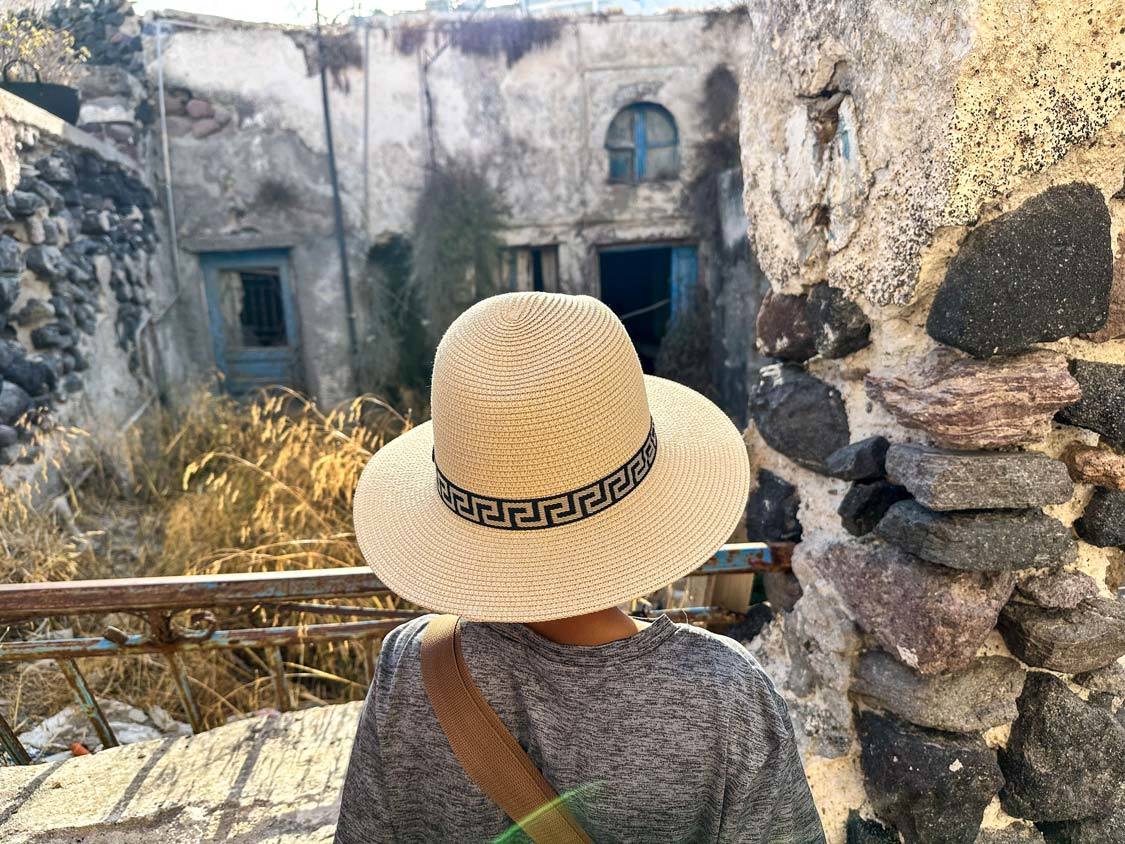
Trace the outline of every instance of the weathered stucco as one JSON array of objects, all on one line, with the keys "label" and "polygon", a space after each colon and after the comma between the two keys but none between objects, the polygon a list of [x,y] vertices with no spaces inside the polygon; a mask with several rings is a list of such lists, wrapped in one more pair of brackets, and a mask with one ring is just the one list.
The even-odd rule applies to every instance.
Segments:
[{"label": "weathered stucco", "polygon": [[790,290],[825,279],[880,304],[905,303],[913,297],[924,251],[942,227],[968,225],[1021,180],[1062,158],[1075,143],[1088,141],[1119,112],[1125,92],[1125,40],[1120,37],[1123,11],[1117,3],[987,2],[896,3],[869,0],[859,3],[755,3],[749,8],[756,36],[743,71],[742,156],[748,178],[747,205],[760,262],[774,284]]}]

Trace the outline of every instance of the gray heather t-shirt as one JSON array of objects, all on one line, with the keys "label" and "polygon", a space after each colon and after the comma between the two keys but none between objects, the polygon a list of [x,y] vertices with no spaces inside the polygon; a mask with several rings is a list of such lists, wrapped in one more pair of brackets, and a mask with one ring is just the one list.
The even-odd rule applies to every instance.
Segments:
[{"label": "gray heather t-shirt", "polygon": [[[599,646],[557,645],[519,624],[466,623],[461,646],[474,681],[504,723],[565,801],[594,842],[737,842],[749,844],[822,844],[824,836],[799,757],[785,705],[755,660],[733,640],[662,618],[630,637]],[[399,627],[386,638],[373,686],[364,705],[344,787],[335,843],[525,841],[525,837],[462,771],[428,702],[420,672],[420,641],[430,615]]]}]

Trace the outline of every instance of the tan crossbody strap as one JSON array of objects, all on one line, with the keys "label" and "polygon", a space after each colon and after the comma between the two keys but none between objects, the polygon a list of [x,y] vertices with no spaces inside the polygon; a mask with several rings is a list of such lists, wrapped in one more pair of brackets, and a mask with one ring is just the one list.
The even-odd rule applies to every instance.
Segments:
[{"label": "tan crossbody strap", "polygon": [[431,705],[457,759],[468,776],[537,844],[591,844],[591,840],[523,749],[507,729],[475,685],[462,656],[460,641],[460,618],[442,614],[431,620],[424,630],[421,649],[422,676]]}]

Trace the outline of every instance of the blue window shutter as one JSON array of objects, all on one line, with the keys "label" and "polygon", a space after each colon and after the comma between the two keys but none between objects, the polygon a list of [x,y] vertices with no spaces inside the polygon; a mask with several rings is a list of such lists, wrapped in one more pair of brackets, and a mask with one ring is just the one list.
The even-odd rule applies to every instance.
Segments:
[{"label": "blue window shutter", "polygon": [[633,106],[634,115],[633,119],[634,137],[634,179],[639,182],[645,178],[645,163],[647,156],[647,143],[645,123],[646,113],[644,107]]},{"label": "blue window shutter", "polygon": [[696,247],[692,246],[672,248],[671,279],[671,296],[672,302],[671,321],[674,322],[690,309],[694,295],[694,289],[697,282],[698,271],[697,252]]}]

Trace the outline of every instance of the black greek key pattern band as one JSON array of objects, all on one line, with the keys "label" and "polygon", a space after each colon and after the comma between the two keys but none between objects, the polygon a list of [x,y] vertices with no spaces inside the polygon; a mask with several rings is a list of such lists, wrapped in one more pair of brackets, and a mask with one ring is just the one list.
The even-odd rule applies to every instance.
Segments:
[{"label": "black greek key pattern band", "polygon": [[584,487],[556,495],[530,499],[503,499],[478,494],[460,487],[450,481],[435,463],[438,493],[446,506],[460,517],[483,526],[509,530],[533,530],[569,524],[600,513],[623,499],[636,489],[649,473],[655,461],[657,450],[657,439],[655,428],[651,426],[648,435],[639,449],[624,465],[602,478]]}]

